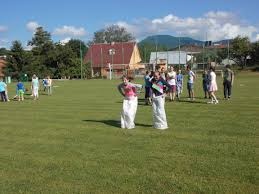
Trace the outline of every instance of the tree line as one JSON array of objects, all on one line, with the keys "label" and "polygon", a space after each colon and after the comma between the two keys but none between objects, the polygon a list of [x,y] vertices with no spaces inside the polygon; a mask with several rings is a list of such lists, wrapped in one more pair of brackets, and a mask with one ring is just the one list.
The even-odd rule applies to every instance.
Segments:
[{"label": "tree line", "polygon": [[[117,25],[111,25],[94,33],[93,39],[86,44],[86,43],[78,39],[71,39],[67,44],[62,44],[59,42],[54,42],[51,38],[51,34],[43,29],[43,27],[38,27],[31,40],[28,41],[28,45],[33,49],[25,51],[21,43],[21,42],[17,40],[13,41],[10,50],[0,48],[0,55],[7,55],[6,59],[7,63],[3,73],[7,76],[10,76],[14,79],[18,79],[26,74],[29,78],[34,74],[38,75],[41,79],[48,75],[54,78],[81,78],[81,73],[84,78],[91,78],[91,67],[90,63],[85,63],[83,62],[81,67],[81,57],[84,57],[90,45],[94,43],[101,43],[122,42],[135,41],[135,37],[124,28]],[[241,67],[259,64],[259,42],[250,42],[249,37],[241,37],[239,36],[230,41],[229,51],[227,48],[207,51],[206,54],[202,53],[196,56],[198,61],[214,61],[219,63],[224,59],[228,57],[236,62],[237,65]],[[164,51],[173,50],[161,45],[157,45],[149,43],[139,44],[140,54],[143,62],[148,63],[151,52],[158,51]]]}]

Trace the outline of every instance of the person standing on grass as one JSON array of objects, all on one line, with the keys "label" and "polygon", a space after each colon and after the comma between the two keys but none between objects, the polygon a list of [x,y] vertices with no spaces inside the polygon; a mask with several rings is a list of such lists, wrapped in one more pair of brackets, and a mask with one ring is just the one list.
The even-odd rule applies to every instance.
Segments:
[{"label": "person standing on grass", "polygon": [[215,67],[210,67],[209,78],[210,78],[209,87],[209,96],[211,97],[211,101],[207,103],[214,104],[212,103],[217,104],[218,104],[218,101],[215,94],[218,89],[216,80]]},{"label": "person standing on grass", "polygon": [[48,95],[52,95],[52,80],[49,75],[47,78],[47,86],[46,84],[47,88]]},{"label": "person standing on grass", "polygon": [[190,66],[187,66],[187,77],[188,75],[187,80],[187,88],[189,96],[190,101],[191,100],[194,100],[194,81],[196,77],[194,73],[191,69]]},{"label": "person standing on grass", "polygon": [[166,86],[169,88],[172,87],[161,77],[159,72],[155,72],[154,74],[154,78],[152,80],[152,100],[153,118],[153,124],[154,128],[163,130],[168,128],[168,127],[165,110],[164,105],[165,107],[165,97],[163,89],[165,85]]},{"label": "person standing on grass", "polygon": [[176,87],[177,92],[177,96],[178,100],[179,100],[183,90],[183,74],[182,76],[181,71],[179,68],[178,71],[176,78],[176,83],[177,89]]},{"label": "person standing on grass", "polygon": [[7,90],[7,86],[5,82],[3,82],[3,78],[1,76],[0,79],[0,93],[1,99],[3,102],[7,102],[8,100],[6,94]]},{"label": "person standing on grass", "polygon": [[148,71],[146,71],[146,74],[144,78],[145,84],[145,104],[147,105],[151,104],[151,79],[153,79],[149,76],[152,74]]},{"label": "person standing on grass", "polygon": [[21,100],[23,101],[24,99],[24,95],[25,89],[23,84],[19,79],[16,87],[16,89],[18,97],[18,101],[22,101]]},{"label": "person standing on grass", "polygon": [[124,128],[131,129],[135,128],[135,124],[134,122],[138,104],[137,90],[143,87],[139,84],[134,84],[130,82],[133,80],[131,77],[123,76],[122,79],[123,83],[122,83],[118,85],[118,89],[120,93],[124,98],[123,103],[123,107],[121,115],[121,128]]},{"label": "person standing on grass", "polygon": [[34,74],[32,78],[31,86],[32,90],[32,95],[34,98],[34,100],[37,100],[39,97],[39,91],[38,93],[39,87],[39,82],[38,77]]},{"label": "person standing on grass", "polygon": [[174,68],[175,67],[171,66],[168,73],[167,74],[167,82],[170,86],[169,89],[169,93],[170,101],[174,101],[176,93],[176,71],[175,73]]},{"label": "person standing on grass", "polygon": [[230,65],[226,65],[226,68],[223,73],[223,78],[224,94],[224,99],[228,99],[228,101],[231,97],[232,92],[232,88],[234,80],[234,74],[232,70],[230,69]]},{"label": "person standing on grass", "polygon": [[44,93],[45,92],[47,88],[47,78],[45,78],[42,80],[43,88]]},{"label": "person standing on grass", "polygon": [[204,94],[204,98],[207,98],[208,96],[209,90],[208,92],[209,84],[209,76],[207,70],[204,69],[202,76],[203,82],[202,80]]}]

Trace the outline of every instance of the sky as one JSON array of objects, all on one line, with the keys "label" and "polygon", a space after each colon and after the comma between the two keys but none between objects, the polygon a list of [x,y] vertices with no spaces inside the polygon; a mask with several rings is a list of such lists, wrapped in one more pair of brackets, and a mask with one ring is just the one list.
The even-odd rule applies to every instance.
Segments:
[{"label": "sky", "polygon": [[42,26],[45,30],[51,33],[52,39],[56,42],[66,42],[70,39],[80,39],[86,42],[92,39],[94,32],[113,24],[124,27],[139,41],[150,35],[163,34],[178,36],[186,36],[200,40],[210,40],[214,41],[236,37],[237,35],[248,36],[251,41],[259,40],[259,14],[258,10],[259,5],[259,1],[255,0],[154,0],[101,0],[99,1],[87,0],[13,0],[0,2],[0,47],[9,48],[13,40],[17,40],[21,41],[25,49],[29,49],[27,42],[32,39],[35,30],[38,26]]}]

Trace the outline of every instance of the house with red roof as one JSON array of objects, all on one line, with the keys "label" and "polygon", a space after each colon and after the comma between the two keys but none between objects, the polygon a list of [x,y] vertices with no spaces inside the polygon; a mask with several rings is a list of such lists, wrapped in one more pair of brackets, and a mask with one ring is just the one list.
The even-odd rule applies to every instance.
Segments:
[{"label": "house with red roof", "polygon": [[129,74],[133,71],[146,68],[141,63],[140,65],[141,59],[138,47],[136,42],[115,42],[111,43],[104,43],[92,44],[89,48],[84,60],[85,63],[90,62],[94,76],[102,76],[107,77],[109,73],[110,69],[111,69],[114,77],[119,77],[125,74]]},{"label": "house with red roof", "polygon": [[3,68],[7,65],[6,64],[5,56],[1,57],[3,56],[0,56],[0,77],[3,77],[4,76],[3,72]]}]

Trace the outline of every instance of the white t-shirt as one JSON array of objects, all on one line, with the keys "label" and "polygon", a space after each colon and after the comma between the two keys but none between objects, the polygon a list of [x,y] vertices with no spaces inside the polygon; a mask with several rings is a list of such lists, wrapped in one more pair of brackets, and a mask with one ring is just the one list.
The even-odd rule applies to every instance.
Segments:
[{"label": "white t-shirt", "polygon": [[38,78],[33,78],[32,80],[32,84],[33,88],[38,88],[39,87],[39,83]]},{"label": "white t-shirt", "polygon": [[176,85],[176,72],[175,71],[169,72],[168,72],[167,76],[168,74],[168,81],[167,79],[168,84],[172,85]]},{"label": "white t-shirt", "polygon": [[210,80],[211,84],[215,84],[216,82],[216,76],[215,72],[211,71],[210,74]]},{"label": "white t-shirt", "polygon": [[195,73],[194,75],[193,71],[190,70],[188,73],[188,83],[194,83],[194,79]]},{"label": "white t-shirt", "polygon": [[52,86],[52,79],[47,79],[47,86]]}]

